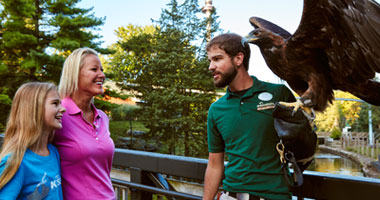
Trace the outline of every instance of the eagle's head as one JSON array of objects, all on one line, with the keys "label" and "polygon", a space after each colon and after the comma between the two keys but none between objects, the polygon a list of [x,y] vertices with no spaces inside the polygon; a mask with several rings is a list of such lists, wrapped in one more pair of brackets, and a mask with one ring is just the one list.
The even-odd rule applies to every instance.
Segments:
[{"label": "eagle's head", "polygon": [[254,44],[260,47],[261,48],[270,48],[274,46],[280,46],[284,44],[285,40],[281,35],[274,33],[266,28],[260,27],[261,28],[257,28],[252,31],[245,37],[247,42],[250,43]]}]

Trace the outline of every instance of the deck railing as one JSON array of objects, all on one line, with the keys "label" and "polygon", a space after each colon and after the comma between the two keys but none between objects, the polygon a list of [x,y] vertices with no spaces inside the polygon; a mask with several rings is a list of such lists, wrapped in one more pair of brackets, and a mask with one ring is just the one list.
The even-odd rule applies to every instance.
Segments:
[{"label": "deck railing", "polygon": [[[155,194],[157,200],[164,196],[168,199],[201,199],[201,196],[188,193],[179,192],[174,190],[163,177],[202,184],[204,180],[204,176],[207,165],[207,160],[203,159],[163,154],[117,148],[113,160],[113,167],[122,170],[128,171],[130,175],[129,181],[112,178],[112,180],[118,200],[151,200]],[[291,189],[293,195],[299,198],[343,200],[360,199],[379,199],[380,195],[380,179],[323,173],[308,171],[304,171],[304,184],[300,187]],[[0,134],[0,146],[2,139],[3,135]]]},{"label": "deck railing", "polygon": [[[201,196],[175,191],[165,183],[165,179],[160,182],[158,175],[162,174],[166,177],[175,178],[192,182],[198,182],[202,185],[207,164],[207,159],[202,159],[171,155],[124,149],[116,149],[113,164],[116,168],[128,170],[130,174],[130,181],[125,181],[113,179],[113,183],[119,199],[129,199],[138,200],[149,200],[153,198],[152,196],[158,194],[166,196],[169,199],[201,199]],[[380,197],[380,179],[329,174],[309,171],[304,171],[304,184],[298,188],[291,188],[293,195],[300,199],[304,198],[317,199],[331,199],[336,200],[343,199],[347,200],[352,199],[376,199]]]}]

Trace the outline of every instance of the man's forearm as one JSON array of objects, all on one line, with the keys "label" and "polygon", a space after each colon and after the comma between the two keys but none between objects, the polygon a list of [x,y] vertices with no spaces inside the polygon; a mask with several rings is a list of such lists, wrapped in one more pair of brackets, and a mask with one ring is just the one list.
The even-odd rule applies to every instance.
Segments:
[{"label": "man's forearm", "polygon": [[208,166],[206,170],[204,186],[204,189],[203,200],[210,200],[214,199],[214,198],[217,193],[223,177],[223,172],[224,168],[213,168],[209,166]]}]

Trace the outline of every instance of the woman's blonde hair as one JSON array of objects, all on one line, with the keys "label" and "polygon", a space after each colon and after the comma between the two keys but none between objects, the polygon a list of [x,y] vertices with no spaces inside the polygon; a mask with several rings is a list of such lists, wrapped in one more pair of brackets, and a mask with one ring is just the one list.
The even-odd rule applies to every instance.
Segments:
[{"label": "woman's blonde hair", "polygon": [[[32,148],[38,146],[43,132],[46,98],[49,92],[55,90],[57,91],[57,87],[53,83],[29,82],[20,86],[15,95],[12,104],[6,127],[5,135],[0,155],[0,160],[2,160],[8,155],[10,156],[7,161],[5,168],[0,177],[0,189],[10,180],[18,170],[27,148]],[[53,137],[53,131],[49,136],[49,141],[51,141]]]},{"label": "woman's blonde hair", "polygon": [[82,68],[84,60],[85,57],[90,54],[98,56],[98,53],[94,50],[90,48],[84,47],[86,48],[79,48],[73,51],[66,59],[63,67],[59,85],[58,88],[61,99],[62,98],[69,96],[78,90],[78,82],[80,69]]}]

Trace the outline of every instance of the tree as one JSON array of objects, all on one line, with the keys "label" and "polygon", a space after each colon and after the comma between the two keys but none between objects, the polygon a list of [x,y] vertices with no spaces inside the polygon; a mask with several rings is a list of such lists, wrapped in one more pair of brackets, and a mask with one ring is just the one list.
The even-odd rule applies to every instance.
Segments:
[{"label": "tree", "polygon": [[329,106],[323,113],[317,113],[317,114],[315,122],[319,132],[328,132],[332,131],[334,127],[340,129],[341,119],[343,117],[339,111],[339,103],[334,101],[334,103]]},{"label": "tree", "polygon": [[176,0],[172,0],[168,5],[169,9],[163,10],[160,19],[156,21],[157,26],[141,27],[130,25],[125,28],[119,28],[118,32],[119,42],[113,47],[119,52],[111,56],[111,60],[119,85],[124,89],[136,92],[136,96],[141,100],[139,114],[139,118],[150,131],[150,136],[157,141],[167,144],[167,148],[162,150],[165,153],[176,154],[188,156],[206,156],[207,148],[206,124],[208,108],[215,99],[215,89],[208,71],[208,63],[200,46],[196,46],[198,40],[205,36],[205,19],[198,19],[200,11],[197,0],[187,0],[179,6]]},{"label": "tree", "polygon": [[[355,101],[348,101],[334,100],[332,104],[322,113],[318,113],[316,119],[316,124],[319,131],[332,131],[334,127],[338,128],[340,130],[347,125],[352,126],[358,118],[362,103]],[[349,93],[340,91],[334,91],[335,98],[350,99],[358,99],[358,98]]]},{"label": "tree", "polygon": [[[380,106],[374,106],[367,103],[363,103],[360,107],[361,108],[359,113],[358,114],[358,120],[356,120],[354,124],[353,122],[352,129],[355,131],[359,131],[361,132],[368,131],[369,127],[369,110],[371,110],[371,114],[372,122],[373,132],[377,133],[379,138],[380,132]],[[374,80],[380,81],[380,79],[377,75]],[[377,91],[372,91],[375,92],[379,92]]]},{"label": "tree", "polygon": [[[0,94],[0,109],[1,111],[5,111],[10,109],[10,106],[12,102],[10,98],[9,99],[8,95]],[[8,116],[9,115],[1,115],[0,118],[0,130],[4,130],[5,128],[5,123],[1,123],[1,122],[5,122],[7,120]]]},{"label": "tree", "polygon": [[[62,66],[65,58],[71,51],[77,48],[86,46],[97,50],[102,53],[110,53],[107,49],[99,48],[100,42],[99,43],[100,36],[94,34],[90,31],[103,24],[104,19],[95,17],[90,12],[93,8],[87,9],[79,8],[75,6],[80,0],[1,0],[0,21],[1,21],[0,30],[0,94],[7,98],[11,99],[19,86],[23,83],[31,81],[50,81],[58,83]],[[7,107],[1,111],[1,116],[7,116],[11,105],[0,102],[0,106]],[[1,119],[0,123],[4,124],[5,120]]]},{"label": "tree", "polygon": [[371,110],[372,124],[373,128],[373,132],[378,133],[380,133],[380,106],[376,106],[370,105],[366,103],[364,103],[361,105],[361,109],[358,115],[359,115],[358,120],[357,119],[353,125],[352,124],[352,129],[353,131],[364,132],[368,132],[369,126],[369,118],[368,120],[369,115],[368,112],[370,108]]}]

